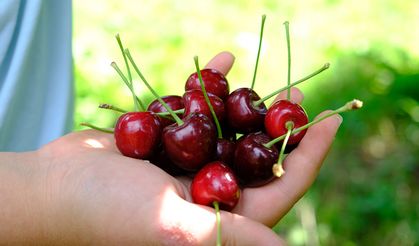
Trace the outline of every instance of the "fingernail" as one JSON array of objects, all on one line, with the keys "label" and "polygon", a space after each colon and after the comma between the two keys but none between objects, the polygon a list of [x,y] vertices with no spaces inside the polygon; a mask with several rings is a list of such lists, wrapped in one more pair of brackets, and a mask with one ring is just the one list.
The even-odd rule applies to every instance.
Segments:
[{"label": "fingernail", "polygon": [[341,115],[337,114],[336,116],[338,123],[339,127],[343,121],[343,117]]}]

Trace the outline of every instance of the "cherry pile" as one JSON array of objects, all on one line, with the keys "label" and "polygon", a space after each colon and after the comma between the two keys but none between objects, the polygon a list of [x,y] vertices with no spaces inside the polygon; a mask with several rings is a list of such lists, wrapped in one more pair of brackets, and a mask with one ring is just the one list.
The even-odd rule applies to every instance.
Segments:
[{"label": "cherry pile", "polygon": [[[194,57],[195,71],[186,79],[184,95],[168,95],[161,97],[150,85],[137,66],[129,50],[124,48],[118,34],[117,40],[123,55],[127,71],[127,77],[115,63],[111,64],[131,91],[136,111],[130,112],[105,104],[99,107],[117,110],[123,113],[116,122],[114,130],[115,143],[121,153],[126,156],[149,161],[174,176],[185,175],[192,177],[191,192],[194,203],[219,207],[225,210],[233,210],[240,197],[240,188],[261,186],[284,174],[282,163],[288,153],[296,147],[304,136],[308,127],[332,115],[362,107],[362,102],[354,100],[322,117],[310,122],[304,108],[290,99],[290,88],[320,73],[329,67],[328,62],[316,71],[301,79],[291,83],[290,78],[290,69],[291,63],[288,22],[284,23],[286,28],[288,49],[288,82],[286,86],[262,98],[255,92],[254,87],[265,18],[263,15],[258,54],[252,83],[250,88],[239,88],[230,92],[229,84],[226,77],[220,72],[214,69],[200,69],[198,57]],[[134,92],[130,67],[134,68],[136,73],[156,98],[146,108]],[[264,102],[283,91],[288,91],[287,99],[279,100],[267,107]]]}]

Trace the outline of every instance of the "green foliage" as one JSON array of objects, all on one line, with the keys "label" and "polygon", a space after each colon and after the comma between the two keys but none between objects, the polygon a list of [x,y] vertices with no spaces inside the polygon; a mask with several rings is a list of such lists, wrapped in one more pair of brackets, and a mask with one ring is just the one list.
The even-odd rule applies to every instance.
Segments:
[{"label": "green foliage", "polygon": [[334,145],[315,184],[308,197],[317,215],[317,222],[330,232],[328,237],[321,240],[323,245],[351,243],[362,245],[411,245],[415,242],[419,242],[419,212],[417,205],[419,201],[418,185],[419,181],[419,119],[418,115],[419,105],[419,91],[417,87],[419,83],[419,71],[416,63],[405,61],[414,61],[404,52],[387,46],[385,50],[395,52],[401,58],[401,62],[388,63],[382,59],[380,50],[372,50],[363,54],[341,53],[334,66],[333,73],[322,81],[317,81],[306,94],[304,104],[310,113],[316,114],[328,108],[335,108],[355,97],[364,101],[364,107],[360,110],[344,114],[344,121],[338,132]]}]

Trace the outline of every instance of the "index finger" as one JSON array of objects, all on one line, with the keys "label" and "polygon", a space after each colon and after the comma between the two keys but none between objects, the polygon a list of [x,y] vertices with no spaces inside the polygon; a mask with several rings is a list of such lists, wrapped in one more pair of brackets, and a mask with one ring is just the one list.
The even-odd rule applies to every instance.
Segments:
[{"label": "index finger", "polygon": [[[287,157],[284,162],[284,166],[285,174],[268,184],[261,187],[253,188],[247,188],[243,191],[241,199],[238,204],[236,212],[256,220],[267,225],[272,226],[285,215],[307,190],[314,181],[334,139],[336,133],[341,121],[339,117],[335,116],[326,119],[308,128],[307,133],[297,147]],[[257,211],[253,208],[258,207]]]},{"label": "index finger", "polygon": [[235,58],[233,54],[229,52],[225,51],[223,52],[221,52],[209,61],[205,67],[206,68],[216,69],[217,70],[222,73],[222,74],[227,75],[231,68],[234,62]]}]

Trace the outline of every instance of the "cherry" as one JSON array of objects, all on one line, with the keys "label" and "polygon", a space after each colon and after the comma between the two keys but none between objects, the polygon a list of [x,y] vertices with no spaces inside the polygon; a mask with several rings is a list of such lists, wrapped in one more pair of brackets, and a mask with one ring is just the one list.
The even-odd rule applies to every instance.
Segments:
[{"label": "cherry", "polygon": [[160,143],[161,124],[158,118],[154,113],[148,112],[131,112],[123,114],[119,117],[115,125],[114,136],[116,143],[116,145],[120,152],[125,156],[141,159],[146,159],[150,158]]},{"label": "cherry", "polygon": [[126,49],[125,52],[133,67],[144,83],[152,93],[166,109],[174,119],[176,123],[168,126],[163,129],[162,138],[164,149],[169,158],[179,167],[188,171],[196,171],[206,163],[214,155],[216,146],[216,129],[211,119],[200,113],[194,113],[190,114],[182,120],[175,114],[171,108],[167,105],[150,85],[145,78],[137,66],[128,49]]},{"label": "cherry", "polygon": [[264,144],[263,143],[264,147],[269,148],[273,147],[277,143],[282,140],[284,140],[281,148],[281,152],[277,163],[273,165],[272,170],[275,176],[279,177],[283,175],[284,171],[282,167],[282,163],[284,159],[284,155],[285,146],[290,136],[299,132],[304,131],[313,125],[318,123],[327,118],[337,114],[353,110],[359,109],[363,106],[363,102],[354,98],[353,100],[348,102],[344,105],[339,108],[329,112],[302,126],[295,128],[292,121],[285,122],[285,126],[287,129],[287,133],[283,135],[279,136]]},{"label": "cherry", "polygon": [[227,119],[229,126],[235,131],[239,133],[247,133],[261,131],[264,125],[264,120],[267,110],[266,106],[263,102],[256,106],[253,102],[260,99],[256,92],[249,88],[239,88],[232,92],[228,97],[225,103]]},{"label": "cherry", "polygon": [[208,206],[212,206],[214,202],[219,203],[221,209],[228,211],[231,211],[236,205],[240,197],[240,189],[236,178],[232,170],[222,162],[216,161],[207,164],[196,174],[191,184],[191,195],[194,203]]},{"label": "cherry", "polygon": [[151,163],[157,166],[172,176],[177,176],[188,175],[189,173],[175,165],[167,155],[164,150],[163,146],[161,146],[157,151],[157,153],[153,155],[151,159],[150,160]]},{"label": "cherry", "polygon": [[[288,130],[286,126],[287,122],[293,122],[293,128],[297,128],[302,126],[308,123],[308,117],[305,111],[299,104],[292,102],[288,100],[279,100],[272,105],[269,109],[266,115],[264,122],[265,128],[267,133],[271,138],[275,138],[280,136],[286,134]],[[295,145],[299,143],[305,134],[307,130],[304,130],[297,133],[292,134],[289,139],[288,142],[289,145]]]},{"label": "cherry", "polygon": [[222,127],[219,121],[219,117],[217,115],[209,93],[208,94],[204,83],[199,65],[198,57],[196,55],[194,58],[197,76],[201,87],[201,91],[208,109],[213,117],[214,122],[216,126],[217,132],[217,137],[216,147],[215,160],[222,161],[231,167],[234,157],[235,143],[233,142],[236,134],[229,129],[224,127],[224,129],[228,129],[227,139],[223,139],[223,134]]},{"label": "cherry", "polygon": [[170,125],[163,129],[162,139],[164,148],[168,156],[176,165],[185,170],[190,171],[196,171],[212,158],[215,153],[216,143],[216,131],[211,119],[200,113],[193,113],[183,118],[183,124],[179,125],[175,124]]},{"label": "cherry", "polygon": [[222,161],[223,162],[227,165],[231,167],[232,167],[234,159],[234,154],[236,146],[235,142],[231,141],[227,139],[219,139],[221,138],[217,139],[216,148],[216,160]]},{"label": "cherry", "polygon": [[267,110],[263,102],[256,104],[253,103],[261,98],[256,93],[253,89],[255,84],[255,83],[261,48],[265,19],[266,21],[266,15],[262,15],[262,19],[259,39],[259,43],[255,67],[253,75],[252,83],[250,88],[240,88],[232,92],[228,97],[225,105],[227,113],[227,117],[228,123],[232,129],[239,133],[247,133],[261,131],[263,128],[263,120]]},{"label": "cherry", "polygon": [[269,147],[265,147],[264,144],[268,143],[271,139],[265,134],[261,132],[256,132],[241,137],[236,144],[233,169],[242,184],[249,187],[254,187],[263,185],[269,182],[273,177],[272,167],[278,160],[278,149],[273,144]]},{"label": "cherry", "polygon": [[[222,73],[215,69],[202,69],[201,72],[202,78],[206,88],[207,92],[215,95],[224,100],[229,94],[229,86],[228,82],[226,78]],[[185,91],[196,89],[201,89],[198,73],[194,71],[188,78],[185,85]]]},{"label": "cherry", "polygon": [[[203,114],[210,118],[213,118],[209,107],[206,101],[202,90],[198,89],[193,89],[185,92],[183,96],[183,100],[185,105],[185,110],[184,115],[188,115],[194,112],[198,112]],[[217,96],[207,92],[208,97],[217,117],[218,121],[221,122],[224,120],[225,112],[223,100]]]},{"label": "cherry", "polygon": [[[170,96],[166,96],[162,97],[162,100],[173,110],[177,110],[182,109],[184,108],[184,104],[183,99],[181,96],[173,95],[168,95]],[[167,112],[166,108],[158,101],[160,100],[155,99],[155,100],[151,102],[147,109],[147,111],[151,111],[157,113],[163,112]],[[163,128],[173,123],[174,119],[169,115],[164,117],[160,116],[160,120]]]}]

